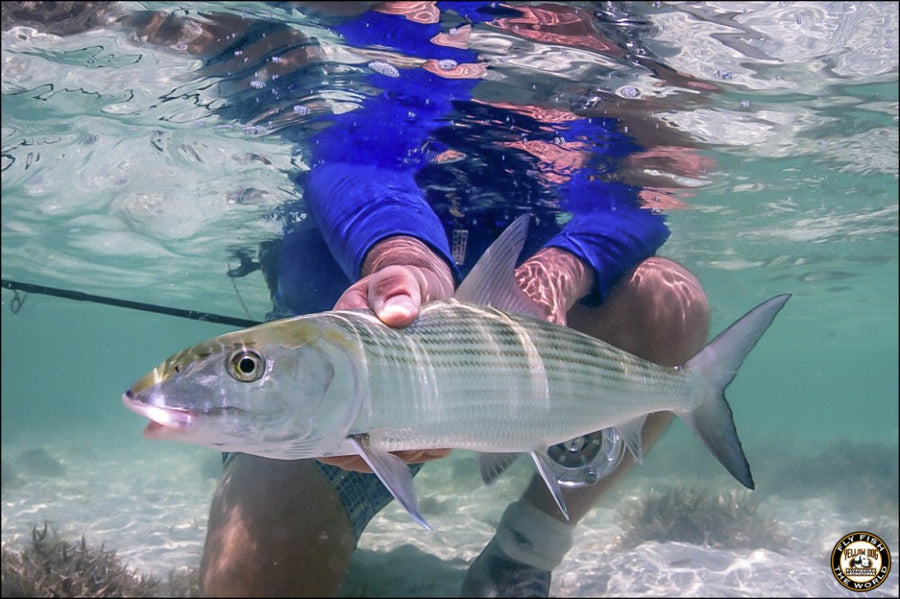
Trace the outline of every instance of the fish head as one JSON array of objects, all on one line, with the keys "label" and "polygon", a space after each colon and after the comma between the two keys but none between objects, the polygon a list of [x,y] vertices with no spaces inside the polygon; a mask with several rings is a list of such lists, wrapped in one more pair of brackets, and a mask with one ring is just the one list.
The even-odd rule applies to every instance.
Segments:
[{"label": "fish head", "polygon": [[271,458],[294,459],[320,456],[344,439],[359,407],[359,395],[351,344],[315,317],[296,317],[272,322],[213,338],[175,354],[138,381],[123,394],[122,401],[128,409],[151,420],[144,432],[146,438],[174,440],[201,445],[222,451],[249,453]]}]

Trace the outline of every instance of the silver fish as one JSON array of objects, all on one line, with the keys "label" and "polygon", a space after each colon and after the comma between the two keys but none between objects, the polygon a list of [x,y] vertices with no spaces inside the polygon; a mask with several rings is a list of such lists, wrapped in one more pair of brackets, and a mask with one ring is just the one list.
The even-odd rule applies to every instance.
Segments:
[{"label": "silver fish", "polygon": [[641,429],[647,414],[668,410],[683,419],[736,479],[749,488],[755,487],[723,392],[742,362],[790,296],[778,295],[752,309],[684,365],[672,368],[649,362],[580,332],[545,321],[515,282],[513,272],[527,233],[528,215],[518,218],[485,253],[451,299],[424,304],[416,322],[404,329],[390,329],[366,311],[331,311],[285,319],[222,335],[175,354],[131,387],[121,398],[127,408],[151,420],[144,436],[193,443],[223,451],[248,453],[275,459],[296,459],[359,454],[418,523],[430,528],[418,509],[409,468],[390,451],[418,449],[459,448],[478,452],[482,479],[491,483],[519,454],[529,454],[564,515],[568,513],[557,481],[550,469],[546,449],[555,444],[613,426],[634,456],[641,460]]}]

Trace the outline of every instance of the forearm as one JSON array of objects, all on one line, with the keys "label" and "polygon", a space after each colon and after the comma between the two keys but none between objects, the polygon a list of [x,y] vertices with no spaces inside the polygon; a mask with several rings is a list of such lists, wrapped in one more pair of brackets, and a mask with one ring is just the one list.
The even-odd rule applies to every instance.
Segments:
[{"label": "forearm", "polygon": [[360,270],[360,276],[365,276],[391,265],[413,266],[432,271],[448,284],[451,292],[453,287],[453,274],[444,258],[435,252],[427,245],[415,237],[404,235],[399,235],[386,238],[376,243],[366,254]]},{"label": "forearm", "polygon": [[594,273],[592,268],[579,258],[567,250],[554,247],[548,247],[541,250],[516,269],[515,275],[518,284],[532,300],[544,310],[547,320],[564,325],[566,321],[565,315],[578,300],[590,293],[594,286]]},{"label": "forearm", "polygon": [[627,272],[649,257],[653,256],[668,238],[669,232],[663,217],[650,211],[629,205],[624,205],[615,210],[591,212],[575,215],[562,231],[550,240],[545,247],[568,252],[576,257],[591,270],[593,278],[591,287],[585,295],[595,304],[601,303],[608,295],[614,284]]}]

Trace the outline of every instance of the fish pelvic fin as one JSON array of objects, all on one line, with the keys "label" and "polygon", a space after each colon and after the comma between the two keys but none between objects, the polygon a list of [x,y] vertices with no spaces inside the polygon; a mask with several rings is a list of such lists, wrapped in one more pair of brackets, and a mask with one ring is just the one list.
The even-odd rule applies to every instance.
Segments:
[{"label": "fish pelvic fin", "polygon": [[721,333],[702,350],[685,364],[683,368],[699,372],[705,382],[702,400],[698,408],[691,412],[679,415],[700,437],[712,453],[736,479],[749,489],[754,489],[755,485],[734,424],[732,411],[724,396],[724,391],[734,378],[739,367],[791,296],[787,294],[781,294],[761,303]]},{"label": "fish pelvic fin", "polygon": [[458,301],[475,305],[491,306],[509,312],[541,319],[545,318],[543,311],[521,290],[515,279],[515,271],[517,260],[522,251],[527,235],[530,215],[526,214],[514,220],[488,248],[456,290],[454,297]]},{"label": "fish pelvic fin", "polygon": [[519,453],[479,453],[477,457],[478,459],[479,472],[483,482],[487,485],[491,484],[510,467],[512,463],[522,455]]},{"label": "fish pelvic fin", "polygon": [[428,530],[432,530],[431,526],[421,514],[418,508],[414,487],[413,478],[408,466],[403,460],[388,452],[372,447],[368,435],[361,434],[359,435],[352,435],[347,439],[366,463],[399,503],[405,508],[415,521]]}]

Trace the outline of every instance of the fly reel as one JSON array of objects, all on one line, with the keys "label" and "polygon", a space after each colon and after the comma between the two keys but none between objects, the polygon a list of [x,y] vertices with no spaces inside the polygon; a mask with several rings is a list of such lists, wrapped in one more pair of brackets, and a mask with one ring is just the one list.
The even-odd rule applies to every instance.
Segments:
[{"label": "fly reel", "polygon": [[550,447],[548,451],[554,475],[561,486],[580,487],[592,485],[612,472],[618,465],[624,455],[624,443],[614,427],[601,430]]}]

